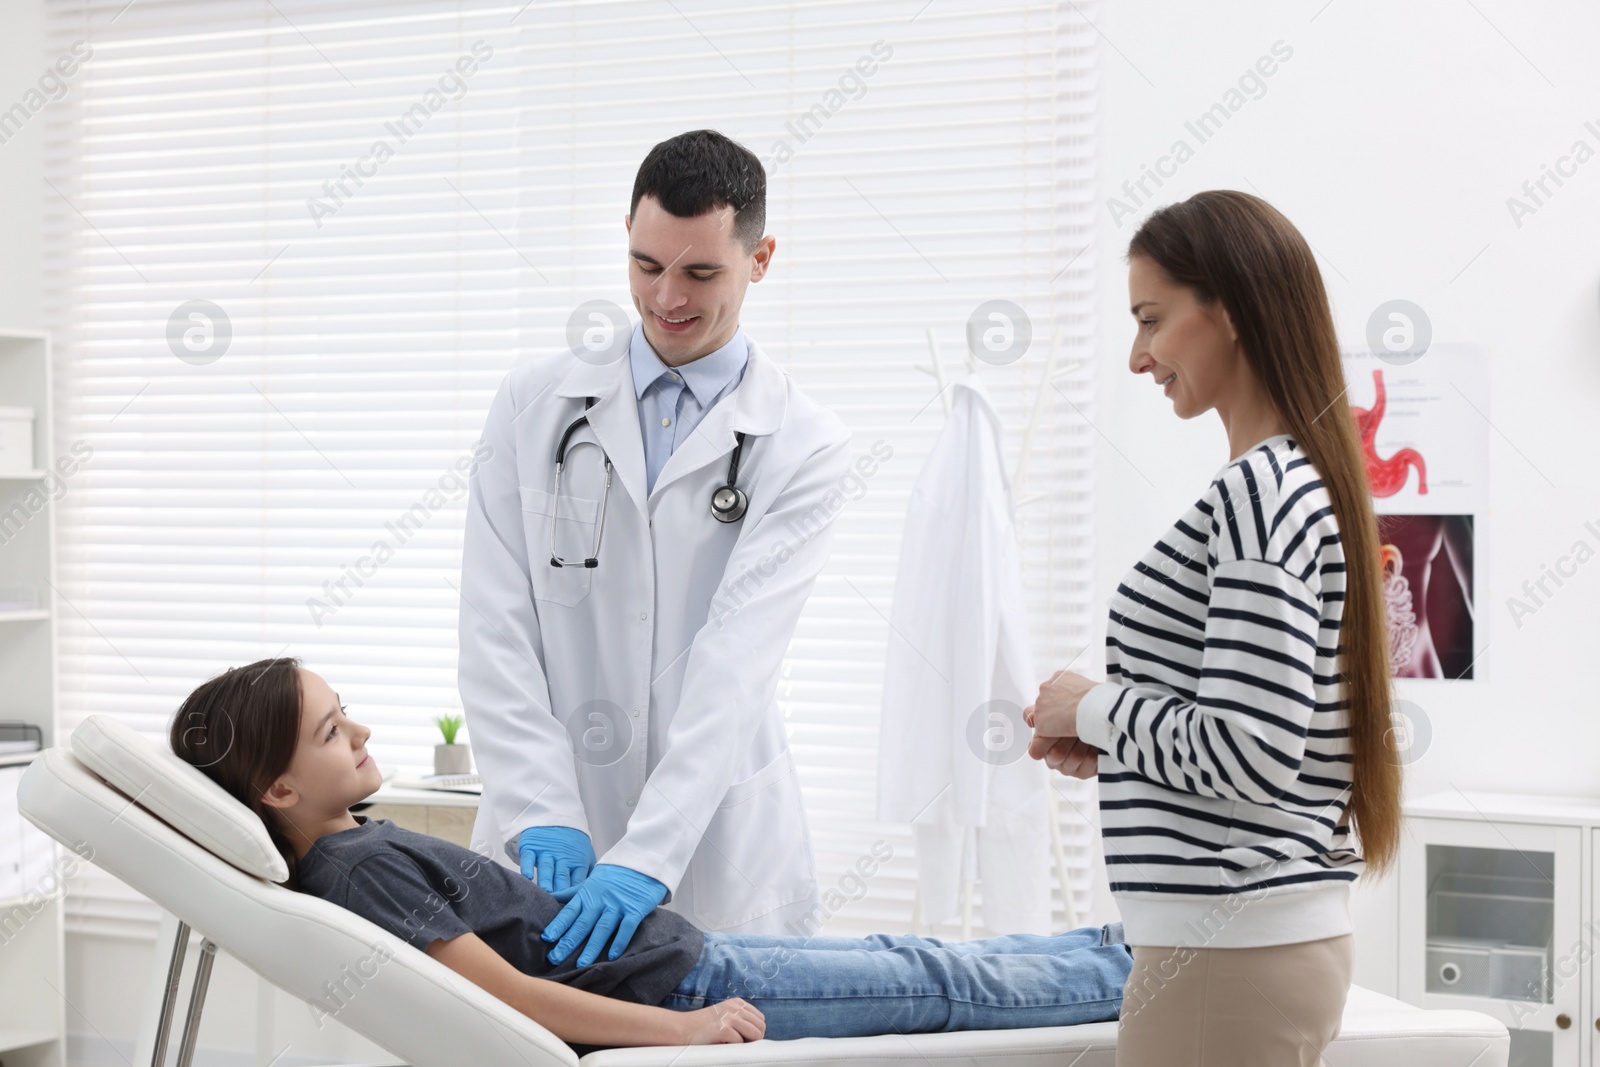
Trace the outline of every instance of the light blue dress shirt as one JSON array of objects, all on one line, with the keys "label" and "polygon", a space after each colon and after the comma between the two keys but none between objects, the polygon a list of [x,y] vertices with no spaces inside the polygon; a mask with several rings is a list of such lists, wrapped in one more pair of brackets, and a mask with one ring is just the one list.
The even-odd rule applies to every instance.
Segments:
[{"label": "light blue dress shirt", "polygon": [[629,352],[646,463],[647,491],[653,491],[658,475],[675,449],[690,436],[707,411],[739,384],[748,361],[749,345],[740,327],[727,344],[677,369],[664,364],[645,338],[642,323],[635,324]]}]

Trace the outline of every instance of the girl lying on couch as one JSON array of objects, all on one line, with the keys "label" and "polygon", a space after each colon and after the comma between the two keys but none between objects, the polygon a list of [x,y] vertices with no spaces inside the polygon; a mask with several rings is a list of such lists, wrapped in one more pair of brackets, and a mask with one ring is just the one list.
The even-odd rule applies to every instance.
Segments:
[{"label": "girl lying on couch", "polygon": [[702,932],[678,913],[659,907],[643,919],[622,954],[578,967],[574,951],[552,965],[543,931],[575,889],[553,892],[470,849],[348,810],[376,791],[383,780],[365,744],[372,731],[351,719],[327,683],[289,656],[233,668],[197,687],[173,717],[171,748],[259,815],[290,867],[289,887],[339,903],[419,949],[525,1014],[569,1044],[593,1047],[735,1043],[754,1040],[1053,1026],[1117,1019],[1132,960],[1117,923],[1046,936],[1019,934],[962,942],[884,933],[860,939]]}]

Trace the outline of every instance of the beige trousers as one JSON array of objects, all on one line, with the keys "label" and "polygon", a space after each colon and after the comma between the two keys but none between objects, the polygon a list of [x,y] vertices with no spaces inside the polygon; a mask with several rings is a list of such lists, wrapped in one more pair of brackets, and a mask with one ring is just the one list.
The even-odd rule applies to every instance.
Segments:
[{"label": "beige trousers", "polygon": [[1120,1067],[1314,1067],[1322,1062],[1321,1052],[1338,1035],[1353,968],[1353,934],[1295,944],[1249,948],[1133,947],[1133,966],[1124,990],[1115,1063]]}]

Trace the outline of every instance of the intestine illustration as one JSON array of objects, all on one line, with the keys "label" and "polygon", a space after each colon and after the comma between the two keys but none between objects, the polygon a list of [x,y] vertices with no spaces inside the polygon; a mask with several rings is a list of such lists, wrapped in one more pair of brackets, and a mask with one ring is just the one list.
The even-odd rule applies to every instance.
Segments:
[{"label": "intestine illustration", "polygon": [[[1407,516],[1388,518],[1380,547],[1383,595],[1387,619],[1390,664],[1394,677],[1427,678],[1464,677],[1471,667],[1475,608],[1472,602],[1470,517],[1463,516]],[[1442,556],[1445,567],[1434,568]]]},{"label": "intestine illustration", "polygon": [[1374,369],[1373,374],[1375,389],[1375,399],[1370,409],[1351,406],[1351,411],[1361,438],[1366,469],[1372,495],[1376,498],[1389,497],[1399,492],[1406,484],[1409,468],[1415,466],[1419,479],[1418,494],[1428,493],[1425,459],[1415,449],[1403,448],[1387,459],[1382,459],[1377,455],[1375,441],[1377,430],[1386,410],[1386,392],[1381,369]]},{"label": "intestine illustration", "polygon": [[1403,574],[1403,555],[1395,545],[1383,544],[1380,553],[1383,575],[1383,592],[1388,625],[1390,667],[1395,676],[1415,676],[1413,666],[1418,658],[1419,625],[1409,582]]}]

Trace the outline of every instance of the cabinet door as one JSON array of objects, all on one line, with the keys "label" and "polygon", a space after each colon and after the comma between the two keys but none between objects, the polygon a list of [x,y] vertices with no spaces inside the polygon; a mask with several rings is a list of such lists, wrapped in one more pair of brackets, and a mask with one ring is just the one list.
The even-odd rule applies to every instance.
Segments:
[{"label": "cabinet door", "polygon": [[1579,828],[1496,821],[1411,817],[1401,852],[1399,993],[1402,999],[1426,1008],[1459,1008],[1479,1011],[1501,1020],[1511,1032],[1513,1067],[1553,1067],[1579,1064],[1584,1029],[1586,958],[1581,966],[1577,953],[1581,944],[1582,832]]},{"label": "cabinet door", "polygon": [[24,767],[20,766],[0,767],[0,901],[8,901],[22,896],[25,890],[22,863],[22,829],[24,822],[17,805],[17,789]]},{"label": "cabinet door", "polygon": [[56,840],[19,815],[20,827],[21,862],[20,871],[24,892],[35,892],[45,895],[55,895],[63,892],[62,870],[56,865]]},{"label": "cabinet door", "polygon": [[[1600,931],[1597,926],[1594,895],[1600,882],[1594,881],[1593,874],[1600,873],[1600,830],[1592,830],[1589,856],[1592,867],[1589,894],[1584,901],[1583,928],[1575,950],[1570,955],[1583,964],[1581,968],[1585,992],[1584,1002],[1588,1015],[1582,1022],[1587,1060],[1591,1064],[1600,1063],[1600,1000],[1597,1000],[1596,969],[1600,964]],[[1555,964],[1558,969],[1570,969],[1575,963],[1565,962],[1559,953]]]}]

